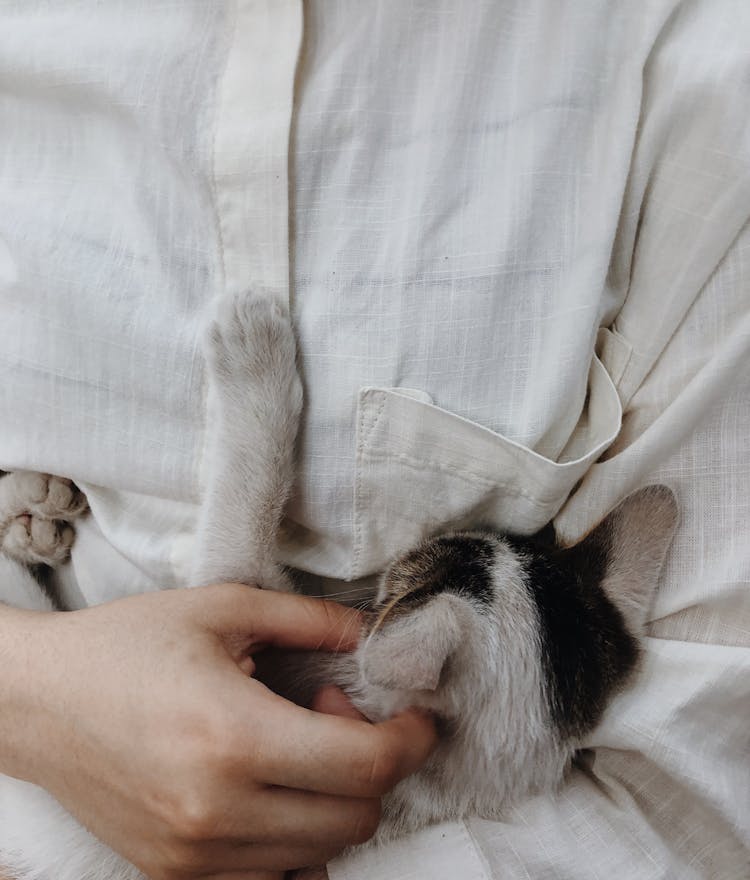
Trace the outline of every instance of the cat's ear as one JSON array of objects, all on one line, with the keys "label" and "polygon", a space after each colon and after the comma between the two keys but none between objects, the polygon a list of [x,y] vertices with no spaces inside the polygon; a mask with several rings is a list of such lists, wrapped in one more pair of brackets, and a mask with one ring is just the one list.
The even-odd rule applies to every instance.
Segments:
[{"label": "cat's ear", "polygon": [[635,634],[640,633],[646,621],[661,570],[678,521],[678,508],[674,494],[667,486],[653,485],[639,490],[627,497],[590,533],[569,551],[577,556],[574,564],[602,570],[601,588],[622,614],[629,629]]},{"label": "cat's ear", "polygon": [[460,646],[462,635],[459,613],[453,597],[442,595],[413,610],[398,612],[392,619],[386,618],[380,627],[370,635],[364,648],[363,673],[368,683],[390,689],[405,690],[435,690],[438,686],[443,668],[450,655]]}]

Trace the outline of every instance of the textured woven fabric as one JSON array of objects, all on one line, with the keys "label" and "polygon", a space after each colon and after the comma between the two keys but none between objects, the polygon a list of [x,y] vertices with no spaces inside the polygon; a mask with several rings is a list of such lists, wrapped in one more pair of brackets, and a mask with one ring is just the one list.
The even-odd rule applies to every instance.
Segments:
[{"label": "textured woven fabric", "polygon": [[743,0],[651,0],[647,3],[521,0],[505,3],[399,0],[247,0],[211,3],[140,0],[51,4],[35,0],[0,1],[0,365],[0,469],[35,468],[73,476],[88,492],[93,515],[82,524],[64,587],[74,606],[184,582],[201,492],[205,423],[204,378],[197,342],[206,305],[223,290],[263,283],[293,306],[306,398],[298,484],[285,527],[283,557],[329,594],[362,584],[420,536],[442,526],[480,522],[529,531],[551,518],[569,540],[586,532],[629,491],[650,482],[667,482],[678,495],[682,518],[656,598],[643,667],[634,687],[615,701],[560,794],[525,803],[504,823],[475,819],[431,828],[389,846],[338,859],[328,867],[333,880],[671,878],[745,880],[750,874],[750,58],[750,6]]}]

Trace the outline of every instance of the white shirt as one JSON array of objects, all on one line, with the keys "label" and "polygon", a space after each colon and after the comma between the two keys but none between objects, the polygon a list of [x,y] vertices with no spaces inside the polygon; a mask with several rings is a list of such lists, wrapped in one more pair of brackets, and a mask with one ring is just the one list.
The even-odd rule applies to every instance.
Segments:
[{"label": "white shirt", "polygon": [[94,514],[80,528],[66,594],[74,606],[184,582],[200,496],[205,426],[204,375],[197,344],[206,304],[221,291],[262,283],[292,300],[306,397],[298,482],[285,530],[283,556],[331,594],[371,577],[401,550],[438,526],[489,520],[501,528],[532,530],[553,517],[564,537],[579,537],[634,487],[666,481],[679,495],[682,519],[657,596],[642,674],[590,738],[594,750],[557,796],[529,801],[503,823],[475,819],[433,827],[387,847],[338,859],[328,867],[332,880],[540,878],[743,878],[750,876],[750,205],[750,6],[743,0],[650,0],[646,3],[468,2],[240,0],[233,2],[138,0],[64,4],[8,0],[0,6],[0,364],[0,467],[42,470],[72,476],[85,488]]}]

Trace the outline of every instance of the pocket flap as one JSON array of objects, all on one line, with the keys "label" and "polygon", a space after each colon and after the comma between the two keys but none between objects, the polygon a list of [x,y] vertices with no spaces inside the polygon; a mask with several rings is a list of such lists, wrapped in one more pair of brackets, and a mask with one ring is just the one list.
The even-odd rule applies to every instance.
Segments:
[{"label": "pocket flap", "polygon": [[520,534],[531,534],[552,519],[584,472],[611,445],[620,430],[622,411],[617,391],[599,359],[594,355],[589,373],[587,398],[580,419],[556,462],[502,435],[430,403],[411,389],[385,388],[362,388],[358,400],[357,467],[354,504],[354,545],[350,578],[360,577],[385,568],[394,557],[438,529],[483,525]]}]

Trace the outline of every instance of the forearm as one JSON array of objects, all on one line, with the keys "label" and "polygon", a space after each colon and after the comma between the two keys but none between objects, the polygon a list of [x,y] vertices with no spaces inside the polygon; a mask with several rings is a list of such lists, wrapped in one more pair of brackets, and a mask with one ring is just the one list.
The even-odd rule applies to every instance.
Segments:
[{"label": "forearm", "polygon": [[50,613],[22,610],[0,603],[0,773],[35,782],[39,766],[39,758],[45,751],[43,740],[45,726],[43,718],[45,685],[42,680],[45,662],[55,662],[50,655],[50,640],[46,637],[52,617]]}]

